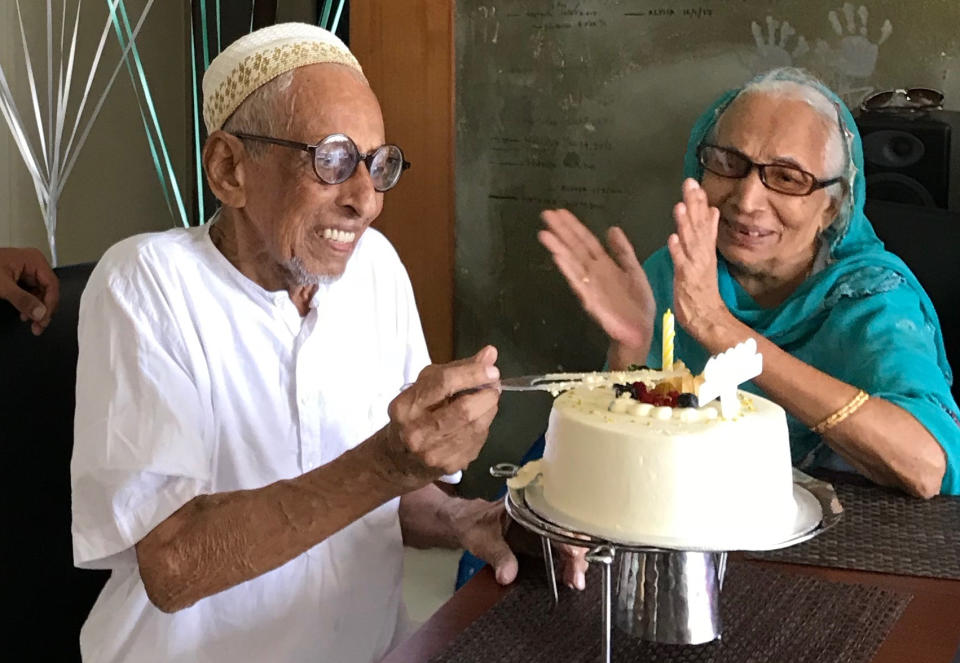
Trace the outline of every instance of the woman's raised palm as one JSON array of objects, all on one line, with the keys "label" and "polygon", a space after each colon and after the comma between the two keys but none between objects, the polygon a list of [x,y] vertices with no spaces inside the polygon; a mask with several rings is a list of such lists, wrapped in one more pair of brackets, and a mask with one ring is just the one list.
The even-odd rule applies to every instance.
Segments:
[{"label": "woman's raised palm", "polygon": [[607,237],[610,254],[605,250],[592,232],[568,210],[545,210],[541,216],[547,227],[538,234],[538,239],[550,252],[555,263],[580,301],[584,309],[603,329],[612,341],[627,347],[640,347],[649,343],[656,307],[652,289],[629,241],[620,228],[612,227],[608,230]]}]

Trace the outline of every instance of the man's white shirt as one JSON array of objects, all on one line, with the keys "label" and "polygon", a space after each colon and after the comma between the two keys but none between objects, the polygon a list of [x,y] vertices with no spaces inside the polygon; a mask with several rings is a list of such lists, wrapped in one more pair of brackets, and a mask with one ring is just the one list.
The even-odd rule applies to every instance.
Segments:
[{"label": "man's white shirt", "polygon": [[310,471],[352,448],[387,423],[387,404],[430,362],[408,276],[388,240],[371,228],[364,233],[340,280],[320,286],[303,318],[285,292],[268,292],[239,273],[214,246],[206,226],[131,237],[110,248],[95,269],[81,300],[74,451],[71,465],[74,557],[78,567],[112,569],[112,574],[80,633],[84,661],[195,661],[199,662],[272,661],[370,662],[387,652],[404,617],[401,592],[402,542],[395,498],[283,566],[169,615],[149,603],[138,572],[134,544],[196,495],[256,488]]}]

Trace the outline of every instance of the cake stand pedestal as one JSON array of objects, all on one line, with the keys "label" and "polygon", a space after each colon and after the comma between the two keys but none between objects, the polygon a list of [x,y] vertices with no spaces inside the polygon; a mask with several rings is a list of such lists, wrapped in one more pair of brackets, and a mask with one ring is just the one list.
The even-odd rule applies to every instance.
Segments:
[{"label": "cake stand pedestal", "polygon": [[[728,551],[699,547],[653,545],[642,541],[615,540],[584,531],[585,527],[572,527],[537,513],[528,503],[527,490],[535,481],[520,487],[508,487],[505,502],[506,511],[519,525],[540,536],[549,587],[556,605],[559,600],[553,557],[553,543],[560,543],[589,549],[586,560],[602,567],[602,662],[610,663],[614,594],[612,585],[613,565],[619,555],[616,624],[625,632],[651,641],[675,644],[701,644],[721,637],[722,631],[719,609],[719,597],[725,571]],[[759,547],[752,546],[736,549],[772,550],[797,544],[816,536],[838,522],[842,514],[842,507],[832,486],[794,469],[794,489],[806,492],[819,506],[819,514],[786,539]],[[508,479],[516,476],[520,467],[502,462],[490,468],[491,476]]]}]

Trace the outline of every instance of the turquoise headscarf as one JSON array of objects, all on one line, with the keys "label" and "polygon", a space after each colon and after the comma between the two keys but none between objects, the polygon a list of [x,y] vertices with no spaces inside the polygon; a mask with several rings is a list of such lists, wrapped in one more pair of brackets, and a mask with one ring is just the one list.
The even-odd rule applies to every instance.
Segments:
[{"label": "turquoise headscarf", "polygon": [[[825,266],[806,279],[788,299],[774,309],[761,308],[730,274],[726,261],[718,254],[719,292],[732,315],[792,355],[841,380],[907,409],[939,441],[947,456],[947,467],[940,491],[946,494],[960,494],[960,413],[950,391],[953,376],[947,362],[940,325],[932,303],[913,273],[900,258],[885,250],[864,213],[865,191],[862,145],[853,117],[836,94],[798,69],[784,68],[763,75],[762,79],[789,81],[815,88],[835,104],[844,126],[844,140],[848,158],[844,176],[850,192],[835,222],[821,235],[828,252]],[[673,264],[665,246],[643,263],[657,302],[654,338],[647,364],[659,366],[662,312],[673,306]],[[802,468],[838,464],[838,458],[821,438],[788,414],[793,462]],[[725,93],[698,119],[691,133],[684,162],[684,176],[702,180],[703,171],[696,156],[697,147],[709,134],[721,114],[744,88]],[[674,353],[696,373],[702,370],[709,353],[682,329],[677,328]],[[762,395],[762,391],[749,382],[743,388]]]}]

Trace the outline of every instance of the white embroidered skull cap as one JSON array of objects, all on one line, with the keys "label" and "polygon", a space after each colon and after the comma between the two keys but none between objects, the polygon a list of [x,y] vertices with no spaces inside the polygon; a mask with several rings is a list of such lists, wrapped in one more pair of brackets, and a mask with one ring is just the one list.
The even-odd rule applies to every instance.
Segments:
[{"label": "white embroidered skull cap", "polygon": [[229,117],[251,93],[277,76],[293,69],[311,64],[330,63],[346,65],[363,75],[360,64],[340,38],[321,27],[303,23],[282,23],[257,30],[239,38],[222,51],[211,63],[202,79],[203,115],[208,134],[221,128]]}]

